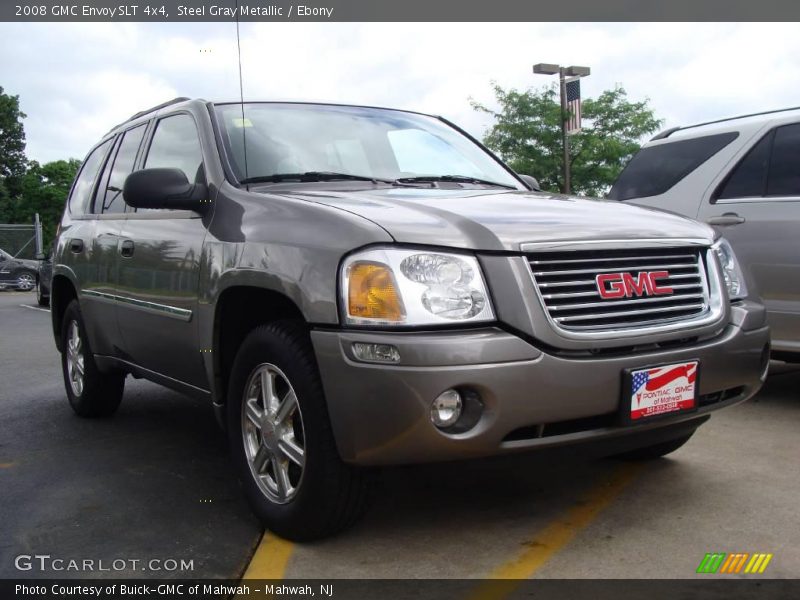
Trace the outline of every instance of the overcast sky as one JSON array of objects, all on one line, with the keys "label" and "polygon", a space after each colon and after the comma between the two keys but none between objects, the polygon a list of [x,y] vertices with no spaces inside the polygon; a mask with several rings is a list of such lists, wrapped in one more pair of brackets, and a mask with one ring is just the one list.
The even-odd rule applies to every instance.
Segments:
[{"label": "overcast sky", "polygon": [[[593,74],[582,83],[585,97],[622,83],[632,100],[650,99],[658,117],[665,119],[665,127],[766,109],[800,105],[800,41],[795,24],[447,24],[243,23],[241,27],[245,99],[301,99],[380,105],[442,114],[481,137],[491,119],[470,109],[469,98],[492,104],[491,80],[505,87],[523,88],[546,84],[551,78],[531,75],[531,65],[536,62],[589,65]],[[6,92],[19,95],[24,113],[29,157],[44,162],[67,157],[82,157],[103,133],[135,112],[179,95],[217,100],[236,100],[239,96],[234,22],[205,24],[0,24],[0,84]]]}]

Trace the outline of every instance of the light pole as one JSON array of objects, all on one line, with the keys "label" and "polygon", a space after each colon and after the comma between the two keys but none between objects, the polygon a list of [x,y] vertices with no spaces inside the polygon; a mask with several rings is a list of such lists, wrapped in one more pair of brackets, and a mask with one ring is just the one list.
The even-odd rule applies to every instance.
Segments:
[{"label": "light pole", "polygon": [[578,78],[590,75],[590,67],[574,66],[564,67],[556,64],[544,63],[538,63],[533,66],[533,74],[559,75],[561,118],[562,141],[563,151],[563,180],[562,193],[570,193],[571,187],[570,173],[569,144],[567,128],[568,112],[567,108],[566,77],[573,77]]}]

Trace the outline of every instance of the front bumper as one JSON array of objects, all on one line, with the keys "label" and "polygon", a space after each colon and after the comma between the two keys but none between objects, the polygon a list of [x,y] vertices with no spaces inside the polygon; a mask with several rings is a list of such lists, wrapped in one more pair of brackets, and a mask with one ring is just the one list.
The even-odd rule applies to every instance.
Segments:
[{"label": "front bumper", "polygon": [[[392,333],[368,331],[314,330],[312,336],[338,449],[345,462],[366,465],[429,462],[487,456],[626,437],[640,445],[662,441],[666,431],[693,431],[712,411],[746,400],[761,388],[770,337],[760,305],[745,303],[733,309],[729,325],[713,338],[685,345],[594,356],[568,356],[542,350],[512,334],[496,328],[467,331]],[[700,360],[699,409],[631,426],[623,424],[618,415],[622,394],[622,370],[690,360]],[[468,432],[450,435],[440,432],[430,420],[430,404],[437,395],[451,387],[469,387],[479,392],[485,407],[480,421]],[[401,363],[394,365],[359,363],[352,352],[352,342],[392,343],[400,351]]]}]

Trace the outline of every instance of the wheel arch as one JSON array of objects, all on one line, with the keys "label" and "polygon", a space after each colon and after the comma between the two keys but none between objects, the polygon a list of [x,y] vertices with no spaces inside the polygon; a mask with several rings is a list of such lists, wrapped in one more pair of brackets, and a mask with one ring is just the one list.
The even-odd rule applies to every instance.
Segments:
[{"label": "wheel arch", "polygon": [[61,330],[64,314],[69,303],[78,297],[77,290],[72,280],[66,275],[57,273],[53,276],[50,290],[51,316],[53,330],[56,346],[61,353],[63,351],[61,339],[62,339]]},{"label": "wheel arch", "polygon": [[220,406],[224,404],[231,370],[237,351],[248,334],[257,327],[278,320],[287,319],[308,322],[297,304],[287,295],[272,289],[249,285],[231,285],[220,292],[214,307],[212,347],[210,353],[211,367],[213,371],[213,391],[214,403]]}]

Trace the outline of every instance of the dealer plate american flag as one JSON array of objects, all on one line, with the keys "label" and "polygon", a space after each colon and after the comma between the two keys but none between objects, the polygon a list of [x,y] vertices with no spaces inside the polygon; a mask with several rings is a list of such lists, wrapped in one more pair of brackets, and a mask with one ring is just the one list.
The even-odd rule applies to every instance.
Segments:
[{"label": "dealer plate american flag", "polygon": [[695,408],[698,361],[689,362],[681,363],[633,371],[631,376],[630,419],[635,420],[647,417]]}]

